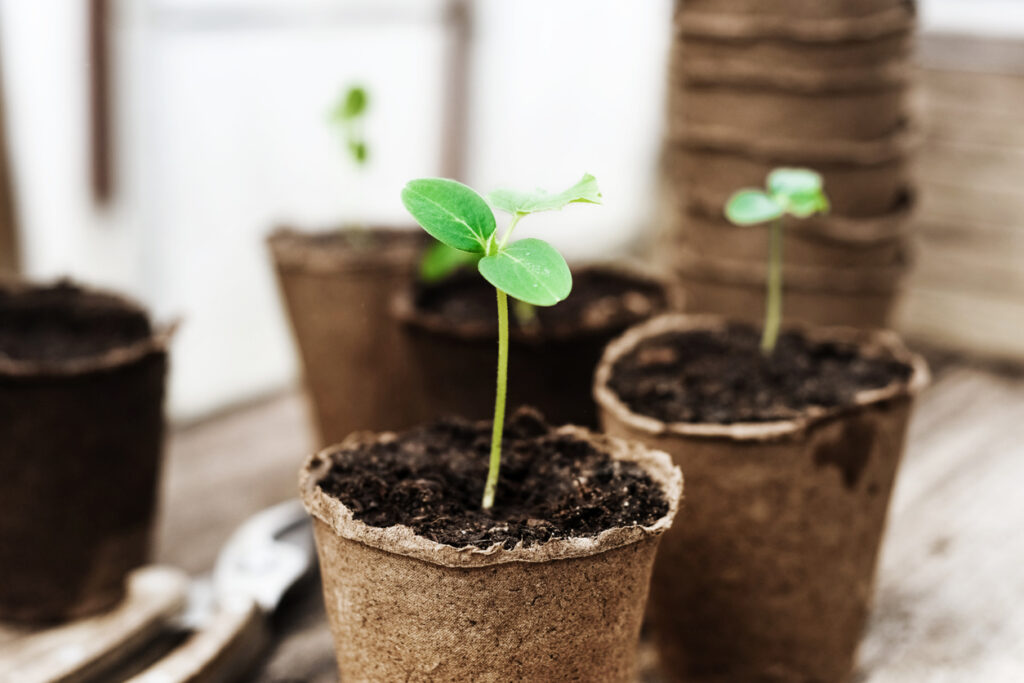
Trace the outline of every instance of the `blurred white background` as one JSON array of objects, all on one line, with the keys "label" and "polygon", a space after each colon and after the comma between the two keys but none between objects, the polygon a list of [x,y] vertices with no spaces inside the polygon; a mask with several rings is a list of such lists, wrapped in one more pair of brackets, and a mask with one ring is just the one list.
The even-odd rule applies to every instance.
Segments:
[{"label": "blurred white background", "polygon": [[[113,0],[115,193],[109,205],[97,208],[89,191],[87,3],[67,0],[1,0],[0,43],[26,272],[44,279],[64,274],[131,293],[151,307],[158,320],[185,319],[175,344],[170,406],[173,417],[187,419],[280,389],[294,381],[297,367],[262,238],[280,222],[323,229],[353,217],[378,222],[405,222],[397,194],[407,178],[440,174],[450,35],[444,27],[442,0]],[[599,177],[607,202],[601,209],[579,208],[524,224],[523,233],[540,230],[572,256],[587,258],[616,253],[653,227],[656,217],[658,147],[660,143],[665,55],[671,31],[672,0],[515,0],[473,0],[466,180],[480,188],[567,185],[586,170]],[[1024,36],[1024,3],[1020,0],[928,0],[921,5],[923,30]],[[373,100],[367,130],[373,162],[362,176],[349,165],[326,113],[344,86],[355,81],[368,85]]]}]

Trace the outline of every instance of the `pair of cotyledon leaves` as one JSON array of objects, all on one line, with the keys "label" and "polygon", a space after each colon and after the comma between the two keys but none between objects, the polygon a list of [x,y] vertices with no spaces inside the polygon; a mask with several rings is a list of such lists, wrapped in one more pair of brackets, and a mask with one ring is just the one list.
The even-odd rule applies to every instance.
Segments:
[{"label": "pair of cotyledon leaves", "polygon": [[367,145],[360,137],[356,136],[352,126],[354,122],[365,114],[369,104],[369,97],[366,89],[361,86],[355,85],[348,88],[331,111],[331,117],[333,121],[345,127],[347,139],[346,143],[350,153],[357,164],[364,164],[368,157]]},{"label": "pair of cotyledon leaves", "polygon": [[736,192],[727,203],[725,211],[726,217],[733,223],[739,225],[750,225],[779,219],[787,214],[800,218],[805,218],[819,212],[827,212],[829,204],[823,190],[822,177],[817,173],[808,169],[780,168],[771,172],[767,177],[766,190],[754,189],[746,189]]},{"label": "pair of cotyledon leaves", "polygon": [[[566,298],[571,291],[572,277],[565,260],[554,247],[541,239],[529,238],[502,245],[496,233],[496,219],[489,203],[471,188],[450,179],[433,178],[410,181],[402,191],[402,200],[406,208],[426,232],[448,247],[467,254],[467,259],[478,258],[477,267],[482,276],[498,289],[515,298],[532,305],[550,306]],[[586,173],[580,181],[563,192],[552,194],[543,191],[527,192],[500,190],[488,195],[491,205],[518,218],[536,212],[560,209],[572,203],[600,203],[602,197],[594,177]]]}]

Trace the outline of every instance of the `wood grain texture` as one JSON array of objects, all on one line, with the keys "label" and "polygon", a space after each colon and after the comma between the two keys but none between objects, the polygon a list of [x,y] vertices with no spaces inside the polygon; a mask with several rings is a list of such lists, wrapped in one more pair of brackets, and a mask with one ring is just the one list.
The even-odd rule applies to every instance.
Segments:
[{"label": "wood grain texture", "polygon": [[951,347],[1003,358],[1024,359],[1024,250],[1024,196],[1019,187],[1024,172],[1024,125],[1019,112],[1024,99],[1024,42],[927,36],[921,40],[919,103],[925,139],[918,158],[917,175],[920,185],[920,207],[914,226],[917,233],[917,262],[898,316],[898,327],[909,336],[924,339]]},{"label": "wood grain texture", "polygon": [[[949,683],[967,681],[1010,683],[1024,679],[1024,615],[1018,607],[1024,599],[1024,535],[1024,497],[1018,493],[1024,477],[1024,376],[1008,377],[958,361],[942,363],[933,386],[923,393],[911,425],[909,445],[897,482],[881,558],[875,611],[861,649],[857,683]],[[292,494],[301,456],[311,442],[300,396],[289,394],[178,432],[171,443],[166,501],[160,557],[197,570],[210,567],[218,546],[237,523],[257,509]],[[317,586],[291,598],[274,618],[275,643],[251,683],[324,682],[337,681],[331,642]]]}]

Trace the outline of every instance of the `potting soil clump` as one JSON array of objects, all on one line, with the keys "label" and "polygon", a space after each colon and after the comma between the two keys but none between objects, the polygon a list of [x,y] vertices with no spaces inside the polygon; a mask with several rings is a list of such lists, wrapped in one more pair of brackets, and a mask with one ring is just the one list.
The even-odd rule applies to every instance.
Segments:
[{"label": "potting soil clump", "polygon": [[633,412],[668,422],[727,424],[746,422],[762,422],[788,419],[813,406],[830,408],[852,404],[857,393],[906,381],[913,371],[910,365],[891,358],[862,356],[853,344],[812,341],[795,332],[782,333],[771,356],[760,351],[760,331],[749,326],[735,324],[721,330],[699,330],[666,333],[646,340],[617,361],[608,384]]},{"label": "potting soil clump", "polygon": [[599,443],[557,433],[534,411],[520,410],[507,421],[504,436],[501,475],[495,507],[488,513],[481,510],[481,496],[486,478],[490,443],[490,424],[447,418],[401,434],[391,441],[343,449],[331,456],[333,465],[318,485],[353,511],[354,518],[376,528],[404,524],[426,539],[456,547],[527,546],[569,537],[593,537],[610,528],[653,524],[669,511],[661,488],[637,464],[614,460],[599,449]]},{"label": "potting soil clump", "polygon": [[17,361],[54,361],[94,357],[148,339],[152,333],[147,315],[140,309],[132,309],[119,299],[98,293],[85,292],[72,284],[60,283],[54,286],[24,291],[0,289],[0,356]]}]

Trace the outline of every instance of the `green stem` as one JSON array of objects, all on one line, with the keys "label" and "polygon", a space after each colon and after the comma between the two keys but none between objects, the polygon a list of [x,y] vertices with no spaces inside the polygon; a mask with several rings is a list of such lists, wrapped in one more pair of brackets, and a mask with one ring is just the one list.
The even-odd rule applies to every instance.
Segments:
[{"label": "green stem", "polygon": [[509,335],[508,298],[504,291],[497,289],[497,300],[499,331],[499,347],[497,373],[497,385],[491,447],[488,474],[482,504],[484,510],[490,510],[494,504],[501,459],[501,446],[506,405]]},{"label": "green stem", "polygon": [[761,343],[761,350],[766,355],[770,355],[774,350],[778,337],[782,316],[783,258],[783,228],[782,219],[774,221],[770,229],[770,240],[765,321]]},{"label": "green stem", "polygon": [[511,235],[518,223],[526,214],[520,213],[516,213],[513,217],[499,244],[499,249],[504,247],[507,243]]}]

